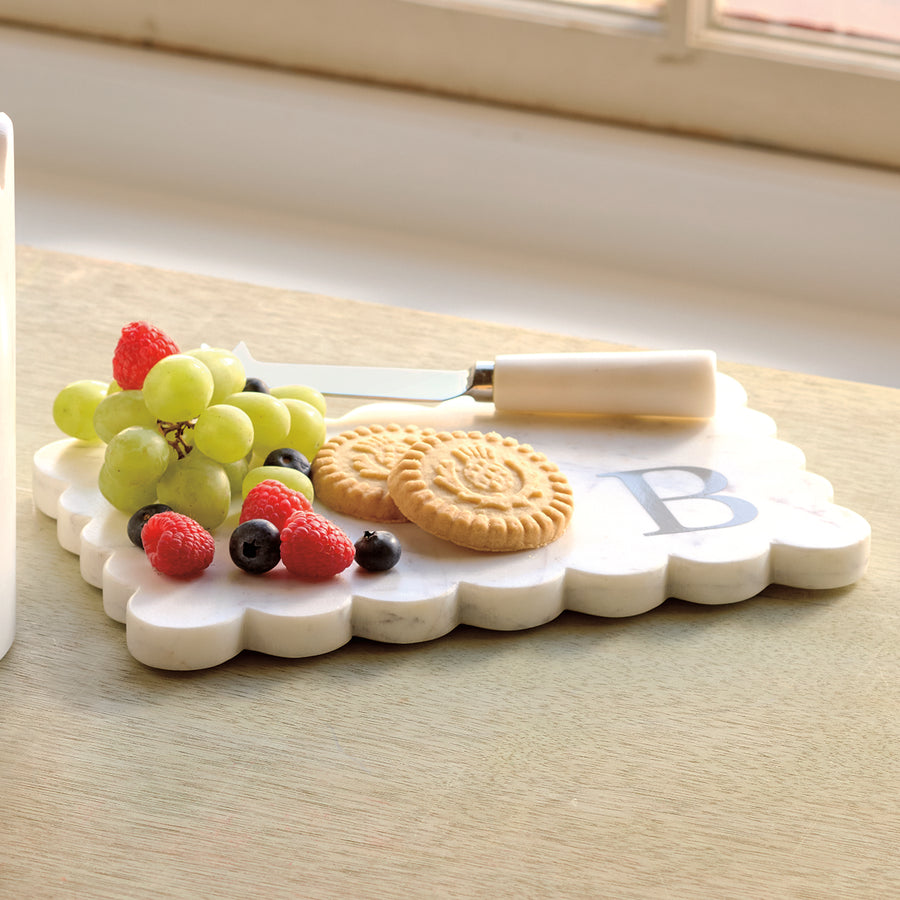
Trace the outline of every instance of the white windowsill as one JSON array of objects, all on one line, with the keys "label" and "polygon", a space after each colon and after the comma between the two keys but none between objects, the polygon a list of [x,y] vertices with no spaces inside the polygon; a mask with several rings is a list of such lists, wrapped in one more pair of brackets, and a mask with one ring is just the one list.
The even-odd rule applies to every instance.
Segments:
[{"label": "white windowsill", "polygon": [[18,241],[26,244],[565,332],[652,347],[710,346],[725,358],[900,387],[897,236],[900,225],[900,174],[643,133],[391,91],[0,28],[0,103],[16,127]]}]

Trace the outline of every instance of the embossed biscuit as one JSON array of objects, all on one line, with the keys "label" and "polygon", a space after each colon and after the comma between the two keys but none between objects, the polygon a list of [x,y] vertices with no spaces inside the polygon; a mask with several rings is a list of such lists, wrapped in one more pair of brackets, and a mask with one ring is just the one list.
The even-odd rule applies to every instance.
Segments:
[{"label": "embossed biscuit", "polygon": [[411,425],[403,426],[395,424],[383,425],[374,424],[347,430],[328,440],[317,453],[312,465],[312,476],[316,498],[334,511],[377,522],[403,522],[407,519],[397,508],[388,492],[387,478],[390,471],[409,448],[424,436],[436,433],[433,428],[424,429]]},{"label": "embossed biscuit", "polygon": [[540,547],[558,538],[567,528],[573,509],[573,492],[565,476],[553,462],[529,445],[496,433],[453,431],[426,435],[409,449],[387,478],[389,491],[400,512],[424,530],[461,546],[476,550],[509,551]]}]

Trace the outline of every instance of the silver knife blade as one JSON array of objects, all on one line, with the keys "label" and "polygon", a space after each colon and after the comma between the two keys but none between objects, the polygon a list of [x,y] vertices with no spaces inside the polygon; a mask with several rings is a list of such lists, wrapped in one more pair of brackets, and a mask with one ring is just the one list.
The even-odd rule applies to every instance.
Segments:
[{"label": "silver knife blade", "polygon": [[467,370],[447,370],[284,363],[259,361],[254,358],[244,342],[240,342],[233,351],[242,362],[248,375],[260,378],[272,388],[292,384],[310,385],[324,395],[418,401],[444,401],[470,393],[481,394],[480,399],[491,400],[490,373],[493,363],[480,363]]}]

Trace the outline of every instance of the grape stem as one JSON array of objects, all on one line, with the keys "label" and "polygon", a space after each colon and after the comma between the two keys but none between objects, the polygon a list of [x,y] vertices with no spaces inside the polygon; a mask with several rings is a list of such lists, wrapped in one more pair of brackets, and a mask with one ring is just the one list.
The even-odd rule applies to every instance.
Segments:
[{"label": "grape stem", "polygon": [[193,450],[193,445],[189,443],[185,440],[185,433],[190,430],[193,430],[194,425],[193,421],[187,421],[171,423],[158,420],[158,426],[162,434],[170,445],[176,452],[180,460],[186,457]]}]

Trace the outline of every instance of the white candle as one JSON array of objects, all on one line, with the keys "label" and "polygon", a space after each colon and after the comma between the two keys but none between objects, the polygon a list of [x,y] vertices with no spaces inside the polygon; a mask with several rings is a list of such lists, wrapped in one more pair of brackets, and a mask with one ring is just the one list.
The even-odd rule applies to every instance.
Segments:
[{"label": "white candle", "polygon": [[15,485],[16,471],[15,446],[15,265],[13,140],[12,125],[9,117],[0,112],[0,656],[4,655],[12,643],[15,630],[15,605],[16,583],[15,563],[16,547],[16,516]]}]

